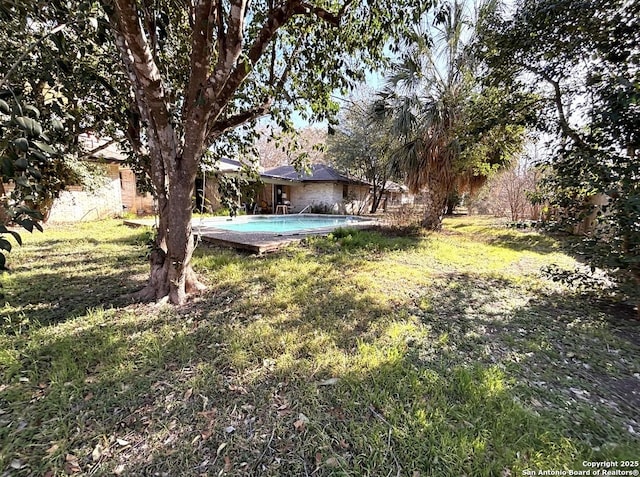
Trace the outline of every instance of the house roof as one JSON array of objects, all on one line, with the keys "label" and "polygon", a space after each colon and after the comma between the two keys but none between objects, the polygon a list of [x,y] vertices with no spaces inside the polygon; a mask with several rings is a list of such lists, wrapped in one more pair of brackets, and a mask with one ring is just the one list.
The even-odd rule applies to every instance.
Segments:
[{"label": "house roof", "polygon": [[293,166],[281,166],[263,171],[260,175],[265,178],[298,182],[338,182],[347,183],[368,184],[368,183],[342,174],[335,169],[324,164],[314,164],[310,166],[310,172],[299,173]]},{"label": "house roof", "polygon": [[125,161],[127,157],[119,146],[119,141],[115,141],[107,137],[98,137],[90,133],[84,133],[79,136],[79,141],[83,148],[90,154],[87,159],[94,161],[117,163],[121,163]]},{"label": "house roof", "polygon": [[398,182],[391,181],[387,181],[386,184],[386,190],[390,192],[397,192],[404,193],[408,192],[408,188],[406,185],[397,183]]},{"label": "house roof", "polygon": [[[123,152],[118,141],[113,141],[109,138],[98,137],[90,133],[80,135],[80,141],[85,148],[91,151],[96,150],[87,158],[91,160],[116,163],[121,163],[126,161],[127,157]],[[218,170],[222,173],[236,173],[241,171],[243,164],[239,161],[227,158],[220,158],[217,163]]]},{"label": "house roof", "polygon": [[217,162],[217,166],[220,172],[224,173],[237,172],[241,171],[242,165],[239,161],[226,158],[220,158]]}]

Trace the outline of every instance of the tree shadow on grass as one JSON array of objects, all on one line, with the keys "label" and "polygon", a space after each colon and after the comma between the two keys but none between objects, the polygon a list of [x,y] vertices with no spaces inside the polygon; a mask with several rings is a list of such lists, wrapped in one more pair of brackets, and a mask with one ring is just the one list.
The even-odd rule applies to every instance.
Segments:
[{"label": "tree shadow on grass", "polygon": [[[304,402],[310,363],[327,349],[338,349],[345,355],[357,349],[358,340],[375,331],[374,324],[393,312],[391,306],[369,295],[361,297],[362,287],[344,288],[342,273],[365,264],[363,256],[344,256],[344,267],[336,267],[330,257],[321,256],[310,269],[287,274],[287,269],[298,262],[297,253],[309,254],[308,249],[250,261],[228,252],[200,263],[204,266],[235,268],[242,263],[254,275],[251,284],[244,275],[213,286],[181,310],[144,306],[94,311],[77,329],[37,337],[37,328],[13,340],[9,369],[4,362],[5,380],[0,391],[0,405],[7,428],[0,435],[4,450],[0,460],[6,465],[16,459],[25,464],[23,474],[44,473],[49,469],[63,470],[70,465],[66,455],[76,456],[79,467],[87,472],[109,472],[124,464],[128,475],[151,475],[158,470],[174,475],[198,475],[227,467],[224,457],[233,458],[236,475],[291,475],[303,473],[307,456],[299,457],[301,443],[309,436],[291,427]],[[94,286],[100,285],[95,269],[73,280],[66,280],[65,289],[70,298],[89,282]],[[51,324],[68,319],[71,312],[82,316],[88,301],[60,309]],[[270,458],[265,461],[271,469],[264,474],[260,455],[266,447],[280,448],[281,464]],[[55,281],[55,274],[39,273],[38,280]],[[307,363],[301,367],[282,372],[297,361]],[[219,453],[221,443],[229,444],[228,452]],[[242,460],[250,462],[249,467],[241,467]],[[120,279],[119,274],[104,279]]]},{"label": "tree shadow on grass", "polygon": [[568,251],[570,247],[568,247],[559,240],[560,237],[555,237],[535,232],[537,233],[524,233],[516,235],[506,233],[499,235],[493,235],[488,241],[489,244],[507,248],[514,251],[530,251],[542,254],[548,254]]},{"label": "tree shadow on grass", "polygon": [[[2,458],[5,466],[17,459],[26,466],[14,475],[44,474],[48,469],[61,472],[73,462],[86,474],[106,474],[117,470],[124,475],[282,475],[412,475],[500,475],[506,469],[518,473],[531,468],[561,468],[594,455],[592,449],[615,436],[620,447],[600,457],[616,458],[638,445],[636,440],[618,429],[635,411],[634,402],[616,394],[611,380],[627,379],[640,354],[633,342],[612,338],[610,321],[577,308],[568,296],[524,292],[510,281],[460,274],[445,275],[432,288],[417,291],[409,302],[389,304],[340,283],[340,270],[328,274],[320,262],[287,284],[281,282],[288,274],[269,276],[275,265],[287,268],[282,258],[255,261],[257,283],[249,287],[240,280],[221,283],[183,309],[142,306],[104,312],[70,334],[47,335],[19,351],[21,370],[0,390]],[[281,300],[281,293],[290,293],[288,304]]]},{"label": "tree shadow on grass", "polygon": [[[284,460],[270,475],[290,475],[288,468],[303,472],[304,461],[294,455],[304,436],[291,428],[297,404],[286,394],[299,392],[297,384],[284,382],[273,365],[263,361],[289,352],[285,349],[261,349],[258,344],[243,341],[253,330],[251,321],[239,318],[245,304],[235,298],[243,291],[238,288],[213,288],[198,304],[183,309],[179,317],[172,308],[143,307],[129,310],[106,310],[98,320],[95,316],[74,332],[46,336],[29,344],[29,353],[19,350],[20,361],[9,382],[2,383],[0,394],[3,428],[0,434],[3,451],[0,460],[6,465],[16,460],[25,467],[15,475],[43,474],[50,469],[62,471],[74,463],[85,473],[110,472],[123,464],[126,475],[153,475],[157,471],[177,475],[198,475],[226,468],[225,458],[233,459],[236,475],[263,475],[259,462],[264,446],[280,447]],[[236,345],[246,345],[255,362],[238,360]],[[277,342],[277,337],[263,334],[256,339]],[[250,462],[250,467],[239,468],[240,459]],[[208,307],[216,307],[220,312],[209,316]],[[220,453],[221,443],[229,445],[227,451]],[[298,335],[305,336],[309,330],[301,330]],[[268,445],[270,431],[274,437]]]},{"label": "tree shadow on grass", "polygon": [[[78,467],[83,474],[162,475],[346,475],[412,475],[499,475],[505,470],[566,468],[576,456],[593,456],[591,448],[616,439],[620,449],[603,452],[600,460],[610,460],[639,444],[623,427],[635,414],[634,401],[620,392],[634,392],[632,370],[639,367],[637,342],[622,336],[638,333],[624,324],[614,324],[604,312],[575,305],[571,296],[530,291],[510,281],[467,274],[444,274],[428,288],[412,289],[407,300],[380,294],[359,271],[366,270],[367,253],[318,254],[316,249],[294,249],[251,261],[229,252],[199,258],[202,268],[222,269],[209,291],[181,309],[140,306],[96,312],[75,330],[15,338],[9,351],[13,364],[0,385],[0,460],[6,469],[15,460],[22,466],[14,475],[44,475],[49,469],[59,473]],[[97,269],[87,276],[97,280]]]},{"label": "tree shadow on grass", "polygon": [[[15,266],[13,271],[2,276],[2,288],[4,309],[0,309],[4,319],[0,325],[5,332],[16,326],[22,327],[53,324],[84,314],[89,308],[119,306],[126,304],[125,295],[141,287],[145,278],[147,264],[141,250],[132,242],[128,243],[129,249],[115,251],[105,250],[99,242],[86,249],[86,239],[74,241],[54,241],[42,243],[39,249],[46,249],[47,256],[37,261],[26,261]],[[83,243],[85,249],[73,243]]]},{"label": "tree shadow on grass", "polygon": [[478,226],[468,219],[461,218],[456,220],[448,222],[445,227],[445,231],[453,231],[457,233],[466,234],[471,238],[482,242],[516,251],[530,251],[542,254],[546,254],[562,252],[571,253],[572,249],[570,236],[557,233],[553,233],[538,229],[530,230],[508,229],[502,224],[490,224]]},{"label": "tree shadow on grass", "polygon": [[[461,274],[447,276],[440,291],[427,291],[422,298],[430,304],[427,310],[418,307],[414,310],[441,341],[441,345],[421,358],[425,363],[457,354],[472,363],[498,364],[518,380],[517,387],[535,411],[566,422],[574,437],[592,439],[592,447],[606,445],[613,433],[626,434],[627,427],[638,425],[637,409],[640,404],[640,382],[632,373],[640,364],[640,336],[631,306],[626,310],[595,307],[585,299],[583,307],[575,303],[581,298],[571,294],[526,292],[507,280]],[[640,444],[636,435],[626,435],[631,441]],[[612,315],[611,311],[624,314]]]},{"label": "tree shadow on grass", "polygon": [[[339,396],[358,391],[367,402],[370,398],[363,390],[371,388],[370,379],[377,380],[374,374],[345,378],[346,385],[333,392],[319,386],[313,377],[285,373],[269,362],[240,371],[227,342],[234,335],[242,335],[247,331],[236,328],[232,312],[214,323],[207,320],[191,320],[159,312],[143,322],[128,321],[116,311],[110,311],[108,330],[96,323],[85,327],[71,336],[50,338],[31,349],[31,361],[23,364],[32,370],[29,383],[15,380],[2,388],[3,422],[9,423],[9,431],[0,432],[5,464],[17,461],[25,467],[14,475],[42,474],[51,469],[62,471],[73,464],[83,473],[109,473],[119,468],[126,475],[196,475],[217,473],[224,470],[230,475],[303,475],[318,466],[314,475],[331,475],[344,465],[375,471],[395,464],[390,455],[366,463],[366,452],[371,452],[369,445],[379,445],[382,453],[388,430],[385,423],[368,410],[338,406]],[[373,371],[386,379],[388,374],[402,377],[406,364],[394,363]],[[350,422],[373,428],[364,439],[352,430]],[[419,448],[395,451],[401,459],[412,459]],[[403,430],[397,424],[392,438],[395,443],[401,442]],[[306,413],[310,421],[299,424],[301,413]],[[381,402],[375,402],[378,409],[384,408]]]}]

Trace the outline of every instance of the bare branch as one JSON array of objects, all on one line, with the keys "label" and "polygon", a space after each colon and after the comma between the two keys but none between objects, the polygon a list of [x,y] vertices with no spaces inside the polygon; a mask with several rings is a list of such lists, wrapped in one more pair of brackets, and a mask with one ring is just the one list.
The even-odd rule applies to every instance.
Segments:
[{"label": "bare branch", "polygon": [[[324,21],[335,26],[339,26],[341,17],[340,14],[335,14],[328,11],[320,7],[315,6],[303,1],[298,3],[294,7],[294,13],[298,15],[308,15],[313,14]],[[348,1],[341,9],[340,12],[343,12],[343,8],[352,2]]]},{"label": "bare branch", "polygon": [[[165,173],[169,163],[168,159],[162,153],[162,148],[167,146],[167,139],[161,139],[158,134],[156,113],[152,111],[142,79],[145,75],[140,75],[137,69],[141,67],[134,62],[135,53],[132,49],[122,25],[121,12],[113,10],[111,2],[103,0],[105,10],[109,16],[116,45],[121,57],[126,74],[132,87],[137,107],[147,130],[147,140],[150,152],[157,157],[163,159],[159,161],[152,161],[151,177],[160,201],[164,203],[166,192]],[[171,128],[167,132],[173,135],[168,140],[171,153],[175,154],[175,137]],[[163,93],[159,79],[159,74],[156,67],[159,88],[159,94]],[[160,106],[166,116],[169,117],[163,101]],[[148,48],[146,48],[149,60],[153,62]],[[138,23],[138,36],[142,34]],[[152,97],[158,92],[151,92]],[[159,108],[156,103],[155,109]],[[135,18],[138,15],[134,13]]]},{"label": "bare branch", "polygon": [[207,79],[212,53],[212,47],[211,40],[217,13],[214,4],[212,0],[203,0],[196,5],[194,13],[195,17],[194,27],[192,32],[191,45],[191,65],[189,81],[187,89],[187,100],[185,104],[186,110],[189,111],[198,100],[198,96],[205,94],[203,90]]},{"label": "bare branch", "polygon": [[226,49],[226,32],[224,24],[224,12],[222,6],[222,1],[218,0],[216,3],[216,9],[217,13],[216,17],[217,21],[217,37],[218,59],[224,56]]},{"label": "bare branch", "polygon": [[[244,23],[246,15],[247,0],[234,0],[231,6],[226,33],[224,31],[224,23],[221,18],[222,12],[221,6],[218,9],[218,34],[219,38],[218,53],[218,59],[208,84],[214,89],[214,94],[209,93],[208,96],[210,100],[218,96],[215,93],[220,91],[226,83],[233,69],[237,67],[238,60],[242,52],[243,45]],[[224,33],[224,37],[220,38],[221,31]],[[219,40],[223,41],[222,45]]]},{"label": "bare branch", "polygon": [[158,128],[170,127],[168,108],[165,91],[162,82],[160,73],[143,30],[135,3],[127,0],[114,0],[117,15],[115,19],[123,39],[127,43],[123,46],[130,55],[130,65],[137,79],[137,83],[141,88],[144,95],[144,100],[149,108],[151,119]]},{"label": "bare branch", "polygon": [[546,71],[522,64],[520,66],[539,76],[551,85],[554,91],[554,96],[553,100],[557,110],[560,127],[564,135],[571,138],[577,146],[585,148],[588,146],[578,132],[571,127],[566,117],[562,100],[562,93],[559,81],[552,78]]},{"label": "bare branch", "polygon": [[107,148],[113,144],[116,143],[120,143],[122,139],[112,139],[91,150],[86,152],[77,159],[86,159]]}]

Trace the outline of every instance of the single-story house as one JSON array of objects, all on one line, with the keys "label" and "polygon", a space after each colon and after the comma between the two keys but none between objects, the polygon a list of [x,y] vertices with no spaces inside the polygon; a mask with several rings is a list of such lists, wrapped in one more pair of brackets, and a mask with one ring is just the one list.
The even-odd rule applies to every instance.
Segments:
[{"label": "single-story house", "polygon": [[205,173],[201,173],[197,176],[195,184],[195,199],[194,210],[205,212],[216,211],[222,207],[217,175],[222,174],[226,176],[237,176],[242,174],[243,164],[238,161],[226,158],[221,158],[217,163],[214,171],[209,171]]},{"label": "single-story house", "polygon": [[[311,212],[320,213],[341,213],[356,214],[367,212],[371,205],[372,191],[370,183],[344,174],[332,167],[324,164],[313,164],[308,172],[299,173],[293,166],[281,166],[265,170],[259,170],[260,182],[239,201],[246,205],[248,213],[283,213],[285,209],[289,213]],[[228,159],[221,159],[214,174],[209,174],[196,180],[196,209],[200,210],[215,211],[221,207],[216,174],[223,174],[228,176],[241,175],[243,166],[239,161]],[[409,194],[406,186],[390,181],[386,185],[384,205],[392,206],[413,203],[414,196]]]},{"label": "single-story house", "polygon": [[[356,214],[367,212],[371,202],[371,185],[367,182],[348,176],[325,164],[313,164],[308,172],[300,173],[292,166],[283,166],[259,171],[261,180],[242,199],[249,213],[317,213]],[[86,190],[80,186],[71,186],[60,194],[53,205],[48,218],[49,222],[71,222],[117,216],[130,212],[140,215],[155,213],[155,203],[151,194],[139,192],[135,174],[126,163],[126,157],[116,143],[107,144],[107,140],[89,136],[83,138],[87,150],[97,151],[86,159],[104,169],[105,173],[104,184],[96,189]],[[214,170],[198,175],[195,186],[195,210],[214,211],[221,208],[221,203],[217,175],[237,176],[243,174],[243,164],[237,160],[221,159]],[[389,187],[387,195],[390,204],[406,201],[406,187],[394,184]]]},{"label": "single-story house", "polygon": [[413,204],[415,200],[415,196],[409,192],[408,187],[402,184],[392,181],[386,181],[385,191],[386,205],[389,206],[397,206],[408,205]]},{"label": "single-story house", "polygon": [[283,210],[277,206],[286,206],[286,211],[294,213],[307,212],[345,214],[356,214],[365,212],[371,197],[369,183],[345,175],[325,164],[313,164],[308,172],[300,173],[292,166],[282,166],[262,171],[260,176],[264,186],[258,193],[257,203],[270,212],[276,212]]}]

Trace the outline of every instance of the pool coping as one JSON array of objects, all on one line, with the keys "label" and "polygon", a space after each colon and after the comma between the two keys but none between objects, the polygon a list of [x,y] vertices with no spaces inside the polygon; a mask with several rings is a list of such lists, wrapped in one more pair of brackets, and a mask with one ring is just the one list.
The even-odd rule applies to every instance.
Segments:
[{"label": "pool coping", "polygon": [[[307,229],[303,231],[277,233],[263,232],[235,232],[217,228],[209,225],[205,226],[201,225],[203,219],[195,218],[192,222],[192,227],[195,235],[205,242],[261,254],[278,250],[290,244],[299,242],[310,236],[324,236],[336,229],[345,226],[326,227],[315,229]],[[355,224],[348,224],[348,228],[366,229],[379,225],[379,220],[373,219],[363,220]],[[135,226],[153,226],[154,219],[133,219],[124,221],[124,225]],[[327,217],[327,215],[319,214],[304,214],[304,216],[314,216]],[[358,216],[344,216],[334,215],[335,218],[344,217],[357,217],[361,219],[369,219]],[[226,217],[219,221],[226,221]]]}]

